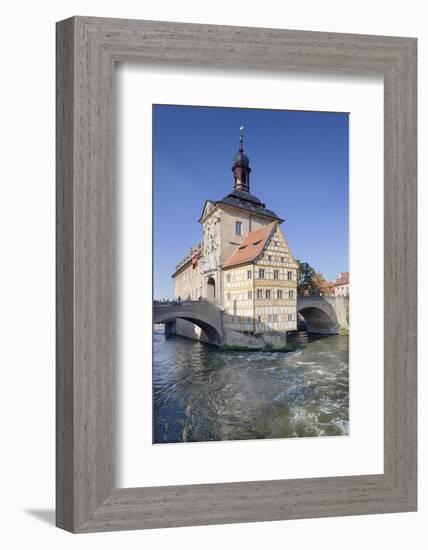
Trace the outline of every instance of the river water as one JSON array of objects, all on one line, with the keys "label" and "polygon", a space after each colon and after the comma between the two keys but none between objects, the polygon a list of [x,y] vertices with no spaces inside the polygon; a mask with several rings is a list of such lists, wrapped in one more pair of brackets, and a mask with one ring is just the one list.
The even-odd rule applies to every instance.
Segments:
[{"label": "river water", "polygon": [[293,352],[248,352],[226,351],[198,342],[177,336],[164,335],[162,328],[154,328],[153,402],[154,410],[154,443],[161,443],[294,437],[333,436],[348,435],[349,403],[348,336],[333,336],[313,338],[309,343]]}]

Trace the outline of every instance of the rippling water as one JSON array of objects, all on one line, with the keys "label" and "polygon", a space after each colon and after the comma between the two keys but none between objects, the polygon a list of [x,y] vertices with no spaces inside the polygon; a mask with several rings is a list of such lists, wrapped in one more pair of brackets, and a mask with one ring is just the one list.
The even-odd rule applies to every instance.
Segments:
[{"label": "rippling water", "polygon": [[303,348],[290,353],[221,351],[220,349],[180,337],[164,335],[162,329],[154,329],[154,443],[203,441],[348,435],[349,384],[348,371],[348,336],[331,336],[313,340]]}]

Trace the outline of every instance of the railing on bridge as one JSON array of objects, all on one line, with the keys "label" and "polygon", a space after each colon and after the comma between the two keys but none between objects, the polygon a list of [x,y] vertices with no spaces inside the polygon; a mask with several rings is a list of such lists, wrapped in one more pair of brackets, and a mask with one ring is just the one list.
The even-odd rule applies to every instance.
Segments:
[{"label": "railing on bridge", "polygon": [[196,300],[154,300],[152,304],[156,307],[164,307],[189,305],[201,303],[214,305],[214,306],[218,307],[219,305],[217,300],[209,300],[205,298],[201,298]]},{"label": "railing on bridge", "polygon": [[153,304],[156,306],[162,306],[181,305],[188,304],[197,302],[202,300],[154,300]]}]

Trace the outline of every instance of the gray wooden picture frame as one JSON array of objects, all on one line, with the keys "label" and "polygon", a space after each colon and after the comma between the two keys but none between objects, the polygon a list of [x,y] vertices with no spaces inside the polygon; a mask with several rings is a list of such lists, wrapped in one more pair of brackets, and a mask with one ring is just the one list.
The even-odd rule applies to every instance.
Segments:
[{"label": "gray wooden picture frame", "polygon": [[[416,217],[417,113],[416,38],[407,38],[97,18],[75,17],[57,23],[57,399],[56,492],[57,526],[73,532],[150,528],[410,511],[417,509],[417,305],[416,274],[417,264]],[[118,489],[114,484],[115,452],[115,213],[114,150],[114,71],[116,62],[212,67],[258,71],[300,71],[382,75],[384,79],[384,223],[384,473],[378,475]]]}]

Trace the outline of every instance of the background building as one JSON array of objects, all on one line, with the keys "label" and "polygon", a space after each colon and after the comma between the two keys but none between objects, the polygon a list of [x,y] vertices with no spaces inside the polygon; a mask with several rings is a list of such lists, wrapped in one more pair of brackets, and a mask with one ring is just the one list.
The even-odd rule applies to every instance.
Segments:
[{"label": "background building", "polygon": [[332,287],[334,292],[334,296],[338,297],[342,296],[345,297],[349,296],[349,272],[341,272],[336,279],[332,284]]}]

